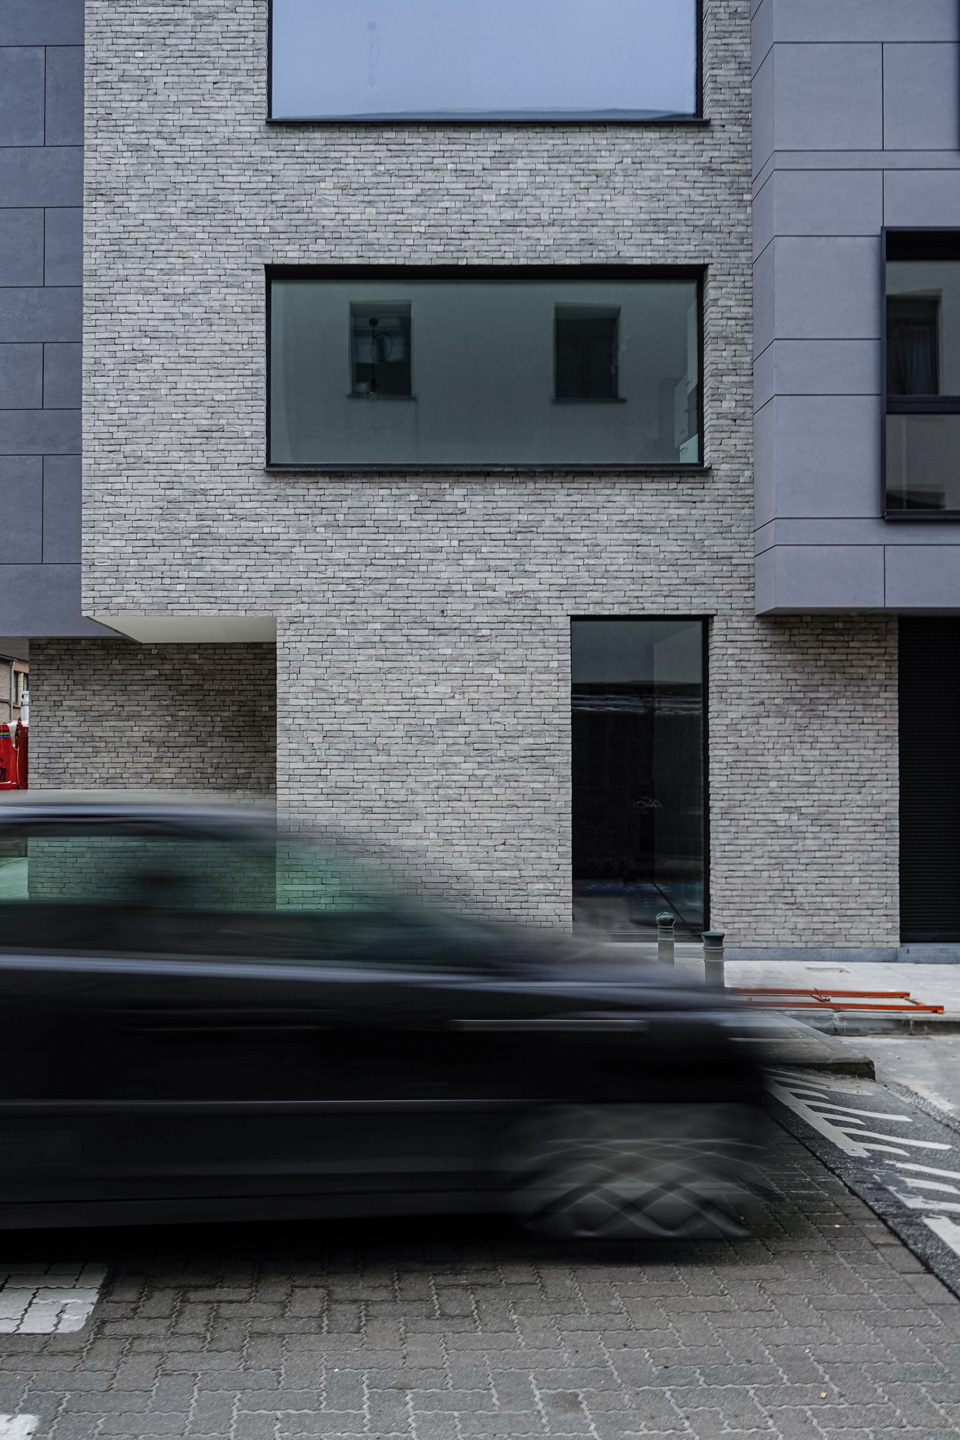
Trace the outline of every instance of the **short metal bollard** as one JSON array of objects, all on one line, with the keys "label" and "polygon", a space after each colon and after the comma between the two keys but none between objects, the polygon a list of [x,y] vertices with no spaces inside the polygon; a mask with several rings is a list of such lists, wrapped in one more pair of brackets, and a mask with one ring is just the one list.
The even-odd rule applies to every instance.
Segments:
[{"label": "short metal bollard", "polygon": [[675,965],[675,916],[669,912],[662,912],[656,916],[657,926],[657,955],[658,963],[671,966]]},{"label": "short metal bollard", "polygon": [[719,931],[702,932],[704,967],[704,981],[707,986],[722,990],[725,984],[724,973],[724,942],[725,932]]}]

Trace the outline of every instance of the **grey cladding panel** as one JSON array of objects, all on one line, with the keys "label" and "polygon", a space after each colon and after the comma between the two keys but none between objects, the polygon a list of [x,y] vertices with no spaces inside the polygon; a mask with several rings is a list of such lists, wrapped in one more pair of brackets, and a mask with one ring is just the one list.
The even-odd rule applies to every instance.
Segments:
[{"label": "grey cladding panel", "polygon": [[6,205],[26,207],[61,206],[80,206],[83,199],[83,153],[80,147],[41,147],[0,147],[0,193]]},{"label": "grey cladding panel", "polygon": [[79,410],[0,410],[0,454],[15,456],[27,454],[79,454],[81,443],[81,423]]},{"label": "grey cladding panel", "polygon": [[770,53],[763,62],[753,80],[752,93],[752,137],[753,173],[757,174],[768,159],[775,147],[774,120],[774,58]]},{"label": "grey cladding panel", "polygon": [[[886,604],[893,609],[928,609],[960,610],[960,543],[924,545],[898,545],[885,548]],[[944,540],[956,530],[944,530]]]},{"label": "grey cladding panel", "polygon": [[955,150],[960,143],[960,86],[958,82],[958,64],[960,49],[957,44],[889,44],[884,47],[884,147],[891,150]]},{"label": "grey cladding panel", "polygon": [[825,395],[880,395],[879,347],[874,341],[818,340],[779,340],[770,345],[757,360],[755,371],[758,407],[776,394]]},{"label": "grey cladding panel", "polygon": [[44,142],[44,51],[40,48],[0,46],[0,146],[42,146]]},{"label": "grey cladding panel", "polygon": [[776,338],[803,339],[879,339],[880,327],[879,235],[867,238],[788,237],[777,239],[769,248],[774,254],[775,311],[774,332]]},{"label": "grey cladding panel", "polygon": [[960,170],[931,169],[910,171],[889,170],[885,175],[885,223],[889,226],[912,227],[960,226]]},{"label": "grey cladding panel", "polygon": [[764,0],[772,12],[768,22],[775,40],[807,42],[880,41],[955,41],[960,39],[960,22],[956,0]]},{"label": "grey cladding panel", "polygon": [[14,46],[79,45],[84,42],[84,0],[3,0],[0,10],[0,44]]},{"label": "grey cladding panel", "polygon": [[883,224],[883,172],[879,170],[803,170],[777,169],[763,187],[763,192],[771,191],[771,236],[876,236]]},{"label": "grey cladding panel", "polygon": [[40,456],[12,457],[0,456],[0,502],[3,508],[4,521],[0,528],[0,566],[15,563],[24,564],[39,563],[41,559],[42,511],[42,477]]},{"label": "grey cladding panel", "polygon": [[0,208],[0,287],[43,285],[43,250],[44,216],[42,209]]},{"label": "grey cladding panel", "polygon": [[81,290],[77,287],[48,287],[37,287],[0,289],[0,332],[8,342],[35,341],[79,341],[81,337],[82,315]]},{"label": "grey cladding panel", "polygon": [[49,47],[46,52],[46,144],[54,146],[83,145],[83,48],[79,46],[66,47]]},{"label": "grey cladding panel", "polygon": [[44,238],[44,277],[46,285],[61,286],[78,286],[82,284],[82,207],[48,209],[45,213]]},{"label": "grey cladding panel", "polygon": [[41,407],[43,400],[43,379],[42,370],[43,348],[41,344],[5,344],[0,341],[0,409],[28,409]]},{"label": "grey cladding panel", "polygon": [[46,636],[95,635],[108,633],[105,628],[85,619],[81,612],[81,568],[79,564],[21,564],[0,564],[0,613],[4,614],[10,628],[15,628],[18,634],[31,637]]},{"label": "grey cladding panel", "polygon": [[884,604],[884,576],[883,549],[878,546],[779,546],[765,553],[764,608],[790,612],[882,608]]},{"label": "grey cladding panel", "polygon": [[43,404],[45,408],[59,408],[64,409],[79,408],[81,403],[81,343],[48,343],[43,348]]},{"label": "grey cladding panel", "polygon": [[773,64],[774,145],[777,150],[866,150],[882,148],[882,54],[880,45],[818,44],[776,45],[771,53]]},{"label": "grey cladding panel", "polygon": [[81,558],[81,462],[79,456],[46,456],[43,462],[43,525],[42,558],[45,563],[62,563],[79,562]]},{"label": "grey cladding panel", "polygon": [[759,413],[764,416],[772,410],[771,420],[776,503],[775,515],[781,517],[867,517],[878,514],[880,417],[878,398],[857,396],[778,396]]}]

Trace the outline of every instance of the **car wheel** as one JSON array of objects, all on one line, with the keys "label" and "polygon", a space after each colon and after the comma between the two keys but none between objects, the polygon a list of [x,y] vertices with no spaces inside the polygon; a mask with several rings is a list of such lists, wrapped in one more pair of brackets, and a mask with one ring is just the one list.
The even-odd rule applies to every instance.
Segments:
[{"label": "car wheel", "polygon": [[511,1137],[504,1156],[503,1171],[511,1210],[527,1229],[559,1238],[622,1239],[743,1237],[750,1230],[743,1210],[750,1200],[749,1164],[756,1151],[751,1117],[739,1106],[676,1106],[582,1105],[542,1111],[528,1118]]}]

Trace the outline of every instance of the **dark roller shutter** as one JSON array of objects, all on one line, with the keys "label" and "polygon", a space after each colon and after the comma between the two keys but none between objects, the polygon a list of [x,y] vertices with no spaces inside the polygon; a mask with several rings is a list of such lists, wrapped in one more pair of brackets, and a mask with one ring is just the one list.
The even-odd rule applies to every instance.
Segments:
[{"label": "dark roller shutter", "polygon": [[901,940],[905,942],[960,942],[960,618],[900,619],[899,707]]}]

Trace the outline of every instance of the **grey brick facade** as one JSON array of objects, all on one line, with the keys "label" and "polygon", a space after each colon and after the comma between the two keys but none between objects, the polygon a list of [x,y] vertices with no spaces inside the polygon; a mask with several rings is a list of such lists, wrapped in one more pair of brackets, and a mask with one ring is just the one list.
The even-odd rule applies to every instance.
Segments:
[{"label": "grey brick facade", "polygon": [[213,792],[247,798],[272,798],[275,790],[276,703],[274,647],[267,645],[141,645],[114,638],[36,641],[31,647],[31,672],[41,697],[30,726],[32,788],[137,788]]},{"label": "grey brick facade", "polygon": [[[277,616],[278,802],[297,818],[329,820],[444,862],[480,900],[538,923],[568,922],[570,906],[569,619],[578,615],[711,615],[709,684],[712,917],[736,944],[883,945],[896,944],[896,627],[885,618],[759,620],[753,615],[752,516],[749,0],[705,0],[704,125],[273,126],[266,124],[266,0],[121,6],[87,3],[84,368],[84,608],[87,613],[270,614]],[[264,265],[356,261],[376,263],[670,263],[705,265],[705,476],[277,476],[264,473]],[[76,647],[44,647],[33,687],[38,724],[81,665]],[[138,666],[157,660],[124,649],[134,696]],[[38,762],[46,782],[58,772],[40,737]],[[118,682],[110,697],[121,725],[126,699]]]}]

